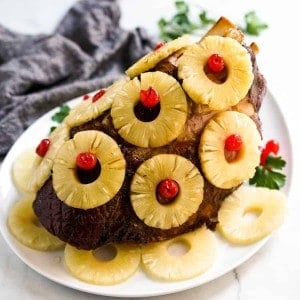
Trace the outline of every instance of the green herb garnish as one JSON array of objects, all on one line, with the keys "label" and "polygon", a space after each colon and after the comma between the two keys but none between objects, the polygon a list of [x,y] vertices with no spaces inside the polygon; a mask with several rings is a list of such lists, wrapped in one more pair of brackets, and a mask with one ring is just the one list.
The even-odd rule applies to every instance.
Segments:
[{"label": "green herb garnish", "polygon": [[255,185],[259,187],[266,187],[272,189],[276,189],[278,190],[284,186],[286,181],[286,175],[285,175],[278,171],[283,169],[285,167],[286,163],[282,158],[283,157],[280,157],[269,155],[266,160],[265,164],[264,165],[260,165],[256,167],[256,171],[254,177],[249,180],[250,185]]},{"label": "green herb garnish", "polygon": [[209,25],[215,23],[216,21],[215,19],[209,18],[207,17],[207,13],[206,11],[202,11],[199,15],[200,20],[203,27],[204,26]]},{"label": "green herb garnish", "polygon": [[[55,113],[51,118],[51,120],[57,123],[62,123],[65,118],[69,113],[70,111],[70,107],[68,105],[64,104],[60,106],[58,112]],[[52,126],[50,129],[50,133],[54,131],[55,130],[57,126]]]},{"label": "green herb garnish", "polygon": [[52,120],[58,123],[62,123],[62,122],[67,115],[69,114],[70,108],[68,105],[64,104],[65,105],[61,105],[58,112],[57,112],[51,117],[51,121]]},{"label": "green herb garnish", "polygon": [[[195,22],[192,21],[190,14],[190,10],[188,4],[184,1],[176,1],[175,3],[176,11],[175,15],[168,20],[161,18],[158,22],[160,33],[160,38],[164,41],[169,41],[177,38],[185,34],[193,34],[197,30],[204,29],[208,26],[216,22],[216,20],[212,18],[208,17],[208,14],[206,10],[200,11],[199,16],[199,20]],[[245,33],[252,35],[258,35],[264,30],[268,28],[268,25],[261,21],[257,15],[255,11],[250,11],[244,15],[245,26],[241,26],[241,30]]]},{"label": "green herb garnish", "polygon": [[175,3],[176,11],[175,15],[171,19],[167,20],[165,18],[161,18],[158,23],[160,31],[160,38],[165,41],[169,41],[177,38],[185,34],[192,34],[196,30],[201,29],[216,21],[207,17],[207,12],[205,11],[200,12],[199,17],[199,23],[193,22],[190,16],[190,12],[189,7],[185,1],[176,1]]},{"label": "green herb garnish", "polygon": [[258,36],[261,32],[262,31],[268,28],[268,25],[260,20],[255,11],[251,11],[247,13],[246,13],[244,17],[244,18],[246,25],[243,31],[248,34]]},{"label": "green herb garnish", "polygon": [[51,126],[50,129],[50,133],[51,133],[58,127],[56,126]]}]

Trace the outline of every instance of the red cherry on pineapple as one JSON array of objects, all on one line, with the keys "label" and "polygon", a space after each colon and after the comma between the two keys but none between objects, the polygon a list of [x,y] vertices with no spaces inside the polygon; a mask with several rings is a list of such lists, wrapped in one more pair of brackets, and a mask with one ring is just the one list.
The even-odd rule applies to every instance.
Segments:
[{"label": "red cherry on pineapple", "polygon": [[96,166],[97,162],[97,158],[95,154],[90,152],[82,152],[78,154],[76,158],[76,163],[77,167],[83,170],[87,170],[85,171],[91,170]]},{"label": "red cherry on pineapple", "polygon": [[159,95],[157,91],[154,88],[150,87],[146,90],[141,90],[140,93],[140,100],[143,106],[147,108],[152,108],[156,106],[159,102]]},{"label": "red cherry on pineapple", "polygon": [[241,136],[238,134],[233,134],[229,136],[228,136],[225,141],[225,150],[230,151],[239,151],[241,149],[243,142]]},{"label": "red cherry on pineapple", "polygon": [[84,101],[89,99],[89,94],[88,96],[87,94],[83,96],[83,99]]},{"label": "red cherry on pineapple", "polygon": [[161,181],[158,186],[158,193],[161,198],[169,200],[175,198],[177,195],[179,191],[179,187],[178,183],[174,180],[170,179],[165,179]]},{"label": "red cherry on pineapple", "polygon": [[104,95],[106,91],[103,89],[102,89],[99,91],[93,96],[92,101],[92,102],[96,102],[97,101]]},{"label": "red cherry on pineapple", "polygon": [[217,54],[212,54],[209,58],[207,64],[208,68],[214,73],[216,73],[220,72],[224,69],[225,65],[223,57]]},{"label": "red cherry on pineapple", "polygon": [[41,157],[44,157],[46,154],[49,148],[50,144],[50,140],[46,138],[44,139],[42,139],[39,144],[36,148],[35,152],[37,152],[35,153]]},{"label": "red cherry on pineapple", "polygon": [[158,43],[154,48],[154,52],[155,51],[164,46],[166,44],[163,42]]}]

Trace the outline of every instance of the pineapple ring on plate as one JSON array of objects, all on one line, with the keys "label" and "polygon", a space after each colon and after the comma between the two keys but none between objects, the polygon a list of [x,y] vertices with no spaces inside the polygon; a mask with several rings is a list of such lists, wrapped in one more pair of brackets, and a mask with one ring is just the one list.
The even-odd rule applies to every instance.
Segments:
[{"label": "pineapple ring on plate", "polygon": [[48,138],[50,141],[49,147],[46,153],[40,160],[37,157],[38,163],[34,163],[35,167],[32,170],[31,174],[29,174],[28,183],[28,191],[34,193],[38,191],[43,185],[51,175],[52,165],[53,167],[53,161],[56,155],[58,150],[65,142],[65,141],[69,139],[69,127],[64,123],[59,126],[52,132]]},{"label": "pineapple ring on plate", "polygon": [[[197,211],[203,199],[203,193],[204,181],[199,171],[193,163],[187,159],[181,156],[172,154],[159,154],[147,160],[140,165],[133,177],[130,189],[130,197],[132,206],[137,216],[148,226],[164,229],[168,229],[182,225],[193,214]],[[170,178],[178,183],[179,188],[179,192],[176,197],[172,202],[165,205],[160,203],[157,196],[157,187],[165,178]]]},{"label": "pineapple ring on plate", "polygon": [[[235,105],[246,96],[252,84],[254,76],[252,70],[252,64],[250,55],[246,49],[237,41],[229,37],[211,36],[206,36],[199,44],[195,44],[187,48],[179,59],[178,66],[178,75],[183,81],[182,85],[184,89],[194,102],[207,105],[213,110],[221,110],[226,109],[230,106]],[[223,83],[217,83],[210,79],[206,72],[206,66],[209,59],[213,54],[217,54],[223,58],[227,72],[227,77]]]},{"label": "pineapple ring on plate", "polygon": [[[63,121],[71,127],[71,128],[80,125],[97,118],[104,112],[111,108],[112,98],[117,91],[129,80],[127,76],[126,78],[122,78],[117,81],[109,87],[107,89],[98,91],[94,96],[82,101],[71,109],[68,115]],[[95,98],[98,94],[101,98]],[[103,95],[99,94],[103,91]]]},{"label": "pineapple ring on plate", "polygon": [[[218,213],[218,223],[217,228],[221,235],[229,241],[235,244],[242,245],[253,243],[267,236],[282,225],[287,211],[287,201],[286,197],[282,192],[261,187],[256,187],[242,186],[225,199]],[[251,214],[252,212],[255,216],[255,218],[247,218],[247,214]]]},{"label": "pineapple ring on plate", "polygon": [[[142,247],[142,260],[146,273],[155,278],[169,281],[184,280],[189,279],[204,273],[206,271],[212,266],[215,260],[217,243],[215,235],[205,227],[201,227],[196,230],[166,241],[148,244]],[[176,250],[176,244],[183,244],[187,251],[182,254],[178,246]],[[174,250],[172,251],[172,245],[174,245]]]},{"label": "pineapple ring on plate", "polygon": [[165,44],[163,44],[158,48],[150,52],[144,56],[125,71],[128,76],[132,78],[140,74],[153,68],[162,60],[166,58],[174,53],[179,50],[193,43],[192,37],[185,35],[180,37]]},{"label": "pineapple ring on plate", "polygon": [[[178,82],[172,77],[162,72],[149,72],[141,74],[141,78],[140,82],[137,77],[126,83],[120,91],[116,93],[112,104],[111,113],[113,124],[122,138],[126,141],[134,145],[141,147],[159,147],[167,144],[179,136],[185,124],[187,117],[187,102],[185,94]],[[160,109],[158,115],[151,121],[143,121],[137,118],[135,112],[135,108],[140,102],[140,92],[148,90],[151,88],[158,93]]]},{"label": "pineapple ring on plate", "polygon": [[[252,119],[245,114],[234,111],[225,111],[217,114],[207,123],[200,138],[199,155],[201,166],[204,174],[208,181],[215,186],[220,188],[227,189],[238,186],[240,184],[254,176],[256,166],[259,164],[260,156],[259,146],[261,139],[260,134],[257,129],[256,125]],[[225,147],[226,139],[232,135],[236,135],[240,136],[242,143],[239,150],[235,152],[235,157],[232,161],[228,161],[225,154]]]},{"label": "pineapple ring on plate", "polygon": [[39,165],[42,159],[41,157],[36,154],[34,149],[33,148],[29,148],[24,151],[19,155],[17,157],[13,164],[12,169],[12,178],[14,183],[19,191],[25,193],[31,193],[30,184],[29,186],[29,181],[34,171]]},{"label": "pineapple ring on plate", "polygon": [[[104,204],[113,198],[122,186],[124,180],[126,163],[122,153],[117,143],[109,136],[100,131],[92,130],[77,132],[74,137],[63,144],[59,150],[53,164],[53,186],[58,198],[66,204],[72,207],[84,209],[94,208]],[[76,161],[78,155],[85,152],[92,153],[95,155],[100,165],[101,170],[99,175],[96,179],[89,183],[81,183],[78,178],[78,172]]]},{"label": "pineapple ring on plate", "polygon": [[26,198],[16,202],[11,209],[8,216],[8,227],[11,233],[18,241],[24,245],[33,249],[42,251],[55,250],[63,247],[65,243],[50,233],[43,227],[39,226],[38,219],[33,210],[32,205],[33,199],[29,198]]},{"label": "pineapple ring on plate", "polygon": [[113,244],[112,247],[114,247],[116,251],[116,256],[103,259],[97,259],[94,250],[81,250],[66,244],[64,255],[65,259],[65,265],[72,275],[81,280],[92,284],[103,285],[113,285],[125,281],[135,273],[139,266],[141,254],[140,246],[125,244]]}]

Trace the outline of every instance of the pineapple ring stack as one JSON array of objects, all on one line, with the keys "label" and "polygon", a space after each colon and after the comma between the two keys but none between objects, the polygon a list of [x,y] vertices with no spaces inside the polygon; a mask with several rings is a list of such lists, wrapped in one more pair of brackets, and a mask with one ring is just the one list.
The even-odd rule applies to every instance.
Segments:
[{"label": "pineapple ring stack", "polygon": [[[153,157],[142,164],[137,170],[132,180],[130,191],[131,203],[136,214],[143,222],[149,226],[164,229],[168,229],[173,227],[177,227],[184,223],[190,216],[198,210],[203,198],[203,191],[204,181],[197,167],[191,162],[185,158],[177,155],[167,154],[160,154]],[[174,202],[166,205],[160,204],[157,200],[156,192],[158,184],[166,178],[172,178],[179,184],[180,191]],[[158,172],[155,170],[161,170]]]},{"label": "pineapple ring stack", "polygon": [[[206,105],[212,110],[222,110],[234,105],[244,98],[249,90],[253,81],[252,63],[248,51],[237,41],[229,37],[211,36],[207,36],[197,45],[189,46],[179,59],[178,71],[178,75],[183,81],[182,85],[185,90],[192,100],[198,103]],[[217,54],[223,57],[229,73],[224,83],[217,83],[210,79],[205,72],[205,67],[209,58],[212,54]]]},{"label": "pineapple ring stack", "polygon": [[[53,165],[53,186],[60,200],[72,207],[84,209],[90,209],[104,204],[113,198],[122,186],[124,180],[126,163],[120,149],[115,141],[109,136],[100,131],[90,130],[80,132],[75,134],[74,138],[67,141],[63,145],[59,150]],[[76,159],[77,155],[84,152],[90,152],[95,154],[101,166],[101,172],[97,179],[92,182],[87,184],[83,184],[78,181],[76,169]]]}]

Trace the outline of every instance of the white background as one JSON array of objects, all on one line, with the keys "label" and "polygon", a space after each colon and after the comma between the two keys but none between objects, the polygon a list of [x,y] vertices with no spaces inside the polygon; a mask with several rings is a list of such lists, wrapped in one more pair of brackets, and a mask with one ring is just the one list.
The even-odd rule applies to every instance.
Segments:
[{"label": "white background", "polygon": [[[269,88],[275,96],[287,120],[293,144],[294,156],[294,170],[293,183],[289,198],[289,213],[286,222],[280,229],[257,254],[235,270],[205,285],[177,294],[159,297],[159,299],[206,299],[217,300],[238,299],[242,300],[263,299],[300,299],[299,279],[300,275],[300,202],[299,173],[298,168],[299,164],[298,153],[300,149],[300,120],[298,113],[300,99],[298,90],[300,65],[299,60],[300,52],[297,1],[288,0],[284,1],[261,1],[208,0],[190,1],[196,6],[204,7],[215,17],[223,15],[236,22],[241,24],[245,12],[254,9],[264,21],[269,24],[269,29],[257,38],[247,38],[257,42],[260,47],[258,62],[261,70],[267,79]],[[0,235],[0,299],[104,299],[105,297],[90,295],[66,288],[50,281],[37,274],[20,261],[8,247]],[[13,30],[28,34],[51,33],[68,8],[76,1],[72,0],[0,0],[0,23]],[[131,28],[140,25],[149,29],[153,34],[157,33],[156,24],[158,19],[162,16],[170,16],[173,12],[173,1],[165,0],[138,1],[130,0],[120,0],[123,15],[121,21],[124,27]]]}]

